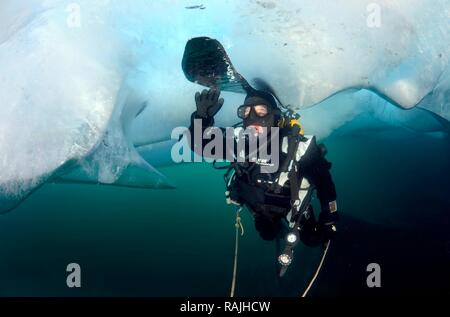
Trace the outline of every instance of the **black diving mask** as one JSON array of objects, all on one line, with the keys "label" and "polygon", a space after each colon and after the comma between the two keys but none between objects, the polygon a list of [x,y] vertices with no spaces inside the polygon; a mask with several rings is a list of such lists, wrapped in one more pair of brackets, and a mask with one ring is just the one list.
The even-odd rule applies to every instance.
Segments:
[{"label": "black diving mask", "polygon": [[267,116],[271,112],[269,107],[266,105],[243,105],[238,108],[237,113],[238,117],[245,120],[246,119],[251,116],[252,111],[257,117],[265,118],[263,117]]},{"label": "black diving mask", "polygon": [[238,108],[237,113],[239,118],[243,119],[244,128],[252,125],[256,125],[267,128],[273,127],[276,123],[277,111],[271,107],[267,105],[261,104],[257,104],[253,105],[243,105]]}]

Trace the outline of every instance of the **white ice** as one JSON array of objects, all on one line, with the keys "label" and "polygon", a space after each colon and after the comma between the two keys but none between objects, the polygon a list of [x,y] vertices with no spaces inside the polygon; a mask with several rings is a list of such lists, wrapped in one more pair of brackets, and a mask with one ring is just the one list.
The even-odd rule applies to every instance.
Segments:
[{"label": "white ice", "polygon": [[[162,1],[82,0],[74,1],[52,0],[1,0],[0,10],[0,211],[9,209],[44,182],[68,173],[74,180],[78,177],[108,184],[121,183],[129,186],[136,173],[146,175],[142,181],[145,187],[168,187],[170,183],[141,157],[134,145],[148,145],[169,139],[173,127],[188,124],[190,113],[194,110],[193,95],[200,87],[188,82],[182,74],[180,63],[186,41],[194,36],[209,36],[220,40],[225,46],[236,68],[248,79],[262,77],[273,86],[283,101],[303,113],[308,133],[324,137],[362,112],[369,112],[394,124],[415,128],[420,126],[422,133],[445,129],[445,125],[426,111],[407,112],[395,107],[411,108],[419,105],[449,120],[450,0],[347,0],[203,1],[204,10],[185,8],[199,3],[193,1],[171,0]],[[242,102],[243,96],[224,93],[227,100],[217,122],[221,124],[235,123],[235,106]]]}]

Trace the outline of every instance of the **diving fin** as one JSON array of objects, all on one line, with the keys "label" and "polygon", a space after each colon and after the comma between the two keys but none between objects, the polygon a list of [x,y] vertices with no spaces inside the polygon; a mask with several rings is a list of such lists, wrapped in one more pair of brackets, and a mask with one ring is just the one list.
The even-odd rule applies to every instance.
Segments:
[{"label": "diving fin", "polygon": [[243,76],[236,71],[223,45],[217,40],[206,37],[198,37],[189,40],[186,45],[182,62],[182,69],[187,79],[192,82],[211,88],[218,88],[223,91],[247,94],[254,90]]}]

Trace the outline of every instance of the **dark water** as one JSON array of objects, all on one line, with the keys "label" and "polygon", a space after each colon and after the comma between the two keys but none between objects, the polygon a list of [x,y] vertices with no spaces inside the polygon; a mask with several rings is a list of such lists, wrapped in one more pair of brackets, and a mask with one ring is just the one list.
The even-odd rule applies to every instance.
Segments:
[{"label": "dark water", "polygon": [[[213,170],[207,163],[160,168],[178,186],[177,190],[146,190],[103,186],[48,184],[12,213],[0,217],[0,296],[228,296],[231,282],[234,248],[234,208],[225,205],[222,172]],[[311,296],[419,294],[450,294],[450,140],[416,135],[405,130],[393,129],[382,133],[344,134],[338,131],[326,140],[339,197],[338,204],[342,214],[338,237],[333,242],[321,274],[311,292]],[[319,261],[321,250],[299,246],[296,251],[296,259],[286,277],[281,280],[276,279],[276,244],[260,240],[253,227],[252,220],[247,211],[243,216],[245,235],[241,238],[237,296],[298,296],[304,289]],[[66,285],[66,265],[73,262],[80,264],[82,271],[82,289],[69,289]],[[373,262],[381,265],[382,288],[370,290],[366,285],[367,265]]]}]

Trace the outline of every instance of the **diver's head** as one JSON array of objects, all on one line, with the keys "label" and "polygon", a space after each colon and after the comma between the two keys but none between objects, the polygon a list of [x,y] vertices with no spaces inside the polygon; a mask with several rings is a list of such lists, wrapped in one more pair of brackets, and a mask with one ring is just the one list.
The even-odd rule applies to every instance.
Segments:
[{"label": "diver's head", "polygon": [[243,105],[238,108],[238,116],[243,120],[244,128],[254,128],[258,133],[262,133],[263,129],[277,126],[281,113],[280,109],[277,107],[277,103],[274,97],[270,93],[262,91],[256,91],[256,90],[248,94]]}]

